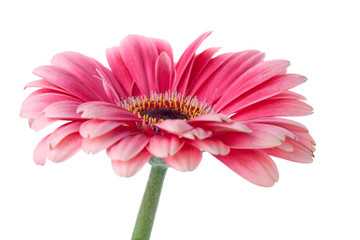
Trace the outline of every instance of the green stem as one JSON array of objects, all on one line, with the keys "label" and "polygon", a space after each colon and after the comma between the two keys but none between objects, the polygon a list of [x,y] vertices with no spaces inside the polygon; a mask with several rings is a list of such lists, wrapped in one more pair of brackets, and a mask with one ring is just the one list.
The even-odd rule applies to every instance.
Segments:
[{"label": "green stem", "polygon": [[159,200],[162,188],[163,183],[167,170],[167,166],[162,159],[156,159],[152,158],[150,162],[152,166],[151,170],[147,184],[139,211],[131,240],[149,240],[151,233],[154,221]]}]

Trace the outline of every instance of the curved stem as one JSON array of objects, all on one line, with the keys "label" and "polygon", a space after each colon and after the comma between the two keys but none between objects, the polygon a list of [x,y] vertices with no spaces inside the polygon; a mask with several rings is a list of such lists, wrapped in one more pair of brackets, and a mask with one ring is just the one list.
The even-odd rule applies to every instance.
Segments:
[{"label": "curved stem", "polygon": [[167,171],[167,167],[163,165],[156,164],[152,164],[151,170],[145,191],[143,197],[137,218],[134,229],[133,234],[131,240],[149,240],[151,233],[153,225],[158,204],[161,192],[164,179]]}]

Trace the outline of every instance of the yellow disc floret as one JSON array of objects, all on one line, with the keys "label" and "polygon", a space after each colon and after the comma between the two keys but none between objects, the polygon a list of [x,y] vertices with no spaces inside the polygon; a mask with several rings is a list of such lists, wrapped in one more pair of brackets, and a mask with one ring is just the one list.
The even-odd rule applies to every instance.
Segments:
[{"label": "yellow disc floret", "polygon": [[153,93],[150,98],[143,96],[131,97],[127,99],[122,102],[122,107],[134,113],[146,123],[150,125],[155,124],[164,120],[169,119],[177,119],[190,120],[200,115],[206,114],[211,110],[211,106],[209,106],[204,102],[199,103],[196,97],[191,97],[189,96],[185,97],[181,94],[174,92],[171,93],[168,92],[164,93]]}]

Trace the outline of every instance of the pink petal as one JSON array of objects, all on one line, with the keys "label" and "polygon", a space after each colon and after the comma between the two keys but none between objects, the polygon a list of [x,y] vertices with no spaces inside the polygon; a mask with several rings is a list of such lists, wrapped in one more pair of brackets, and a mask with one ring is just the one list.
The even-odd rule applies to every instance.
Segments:
[{"label": "pink petal", "polygon": [[49,139],[50,144],[51,148],[55,148],[63,139],[69,135],[74,133],[79,132],[80,125],[82,124],[82,121],[78,121],[76,122],[71,122],[64,124],[58,128],[52,133],[50,138]]},{"label": "pink petal", "polygon": [[145,149],[142,151],[134,157],[133,158],[126,161],[122,161],[112,160],[112,165],[114,172],[118,175],[122,177],[130,177],[134,175],[150,160],[151,156],[151,154]]},{"label": "pink petal", "polygon": [[298,145],[292,144],[293,149],[294,150],[290,152],[283,149],[277,148],[264,149],[263,151],[270,155],[280,158],[285,159],[291,161],[302,163],[309,163],[313,162],[313,157],[312,153],[305,151]]},{"label": "pink petal", "polygon": [[38,131],[44,128],[52,123],[53,123],[57,121],[57,119],[52,119],[44,117],[40,117],[36,118],[30,118],[29,120],[29,124],[30,128],[36,131]]},{"label": "pink petal", "polygon": [[93,138],[84,138],[82,143],[82,147],[85,152],[89,154],[90,153],[96,154],[97,153],[109,147],[125,137],[129,136],[134,133],[133,130],[130,129],[126,127],[119,127],[103,135]]},{"label": "pink petal", "polygon": [[291,131],[295,131],[307,133],[308,131],[308,129],[303,125],[295,121],[287,119],[281,118],[277,118],[269,117],[267,118],[259,118],[247,121],[248,122],[253,122],[269,124],[275,125],[280,127],[285,128]]},{"label": "pink petal", "polygon": [[128,70],[120,53],[120,48],[121,47],[117,46],[116,47],[110,48],[106,50],[106,54],[107,60],[112,71],[118,80],[117,83],[113,84],[114,88],[117,89],[122,89],[127,96],[131,96],[131,87],[134,82]]},{"label": "pink petal", "polygon": [[277,182],[279,177],[278,170],[275,164],[271,158],[265,153],[261,151],[257,150],[243,150],[231,149],[230,153],[225,156],[216,156],[217,158],[232,170],[247,180],[255,184],[260,186],[269,187],[273,186],[275,182]]},{"label": "pink petal", "polygon": [[75,75],[67,71],[60,67],[56,66],[40,66],[33,71],[34,74],[41,77],[65,90],[70,94],[79,98],[84,101],[104,100],[98,93]]},{"label": "pink petal", "polygon": [[194,61],[191,72],[191,75],[190,75],[188,87],[191,87],[194,83],[194,82],[197,78],[201,72],[205,67],[211,59],[214,54],[221,48],[219,47],[215,47],[204,50],[202,53],[201,53],[195,56]]},{"label": "pink petal", "polygon": [[211,59],[207,64],[206,66],[201,72],[196,79],[192,81],[192,84],[188,86],[187,92],[187,96],[188,95],[194,96],[199,88],[206,82],[208,78],[222,66],[222,64],[228,60],[234,53],[225,53]]},{"label": "pink petal", "polygon": [[316,143],[312,137],[309,133],[297,132],[295,132],[295,133],[297,137],[298,142],[300,143],[308,149],[313,152],[315,151],[314,145],[315,147]]},{"label": "pink petal", "polygon": [[155,83],[154,79],[155,75],[155,66],[158,55],[157,49],[153,41],[149,38],[143,36],[137,35],[129,35],[121,41],[120,48],[120,52],[126,66],[135,82],[136,82],[142,93],[147,96],[150,96],[151,91],[155,91]]},{"label": "pink petal", "polygon": [[173,62],[173,52],[170,44],[166,41],[162,39],[152,38],[148,38],[152,40],[156,48],[157,48],[158,54],[159,55],[163,52],[167,54],[168,55],[171,62],[172,64]]},{"label": "pink petal", "polygon": [[[188,79],[183,79],[183,81],[180,85],[180,80],[182,79],[183,75],[188,74],[188,73],[184,71],[187,69],[189,64],[194,61],[194,56],[196,51],[200,45],[211,33],[212,32],[205,32],[205,33],[201,35],[192,43],[189,46],[184,52],[176,65],[175,70],[177,74],[174,84],[172,87],[173,91],[174,90],[178,89],[178,86],[182,86],[181,85],[186,86],[188,81]],[[185,91],[186,87],[182,90]]]},{"label": "pink petal", "polygon": [[66,160],[72,156],[76,153],[81,149],[82,139],[82,138],[78,133],[74,133],[67,136],[57,144],[55,148],[50,149],[48,153],[48,159],[52,161],[58,163]]},{"label": "pink petal", "polygon": [[190,123],[199,122],[232,122],[232,120],[227,116],[223,114],[214,114],[210,113],[208,114],[200,115],[196,117],[191,120],[187,121]]},{"label": "pink petal", "polygon": [[179,133],[188,131],[194,128],[184,121],[179,119],[175,119],[177,120],[165,120],[155,125],[160,129],[172,133]]},{"label": "pink petal", "polygon": [[172,133],[175,134],[180,137],[183,138],[194,140],[196,139],[195,135],[192,130],[189,130],[189,131],[177,133]]},{"label": "pink petal", "polygon": [[180,171],[191,171],[197,168],[198,164],[199,165],[202,158],[202,153],[199,149],[188,144],[184,144],[184,145],[175,155],[164,158],[164,161],[170,166]]},{"label": "pink petal", "polygon": [[206,138],[208,139],[190,141],[190,144],[194,146],[203,151],[206,151],[214,155],[226,155],[230,152],[230,148],[224,144],[224,143],[217,139],[213,138]]},{"label": "pink petal", "polygon": [[259,118],[270,117],[293,116],[302,116],[312,114],[313,108],[307,104],[301,101],[292,99],[291,100],[287,99],[280,99],[278,100],[266,100],[262,101],[240,111],[231,117],[234,121],[240,121]]},{"label": "pink petal", "polygon": [[231,113],[239,111],[239,110],[276,95],[294,87],[306,81],[306,78],[303,76],[295,74],[285,74],[281,75],[278,75],[268,80],[254,88],[245,93],[239,98],[226,106],[221,110],[225,113]]},{"label": "pink petal", "polygon": [[26,84],[24,89],[26,89],[30,87],[34,87],[43,89],[54,90],[55,92],[59,92],[63,93],[68,94],[68,92],[54,84],[43,79],[38,80],[32,81]]},{"label": "pink petal", "polygon": [[46,161],[48,152],[50,150],[49,145],[49,137],[52,135],[50,134],[49,134],[40,141],[34,150],[33,155],[33,159],[36,164],[40,165],[44,165]]},{"label": "pink petal", "polygon": [[278,148],[288,152],[292,152],[294,149],[294,147],[287,141],[283,142],[282,143],[282,144],[276,148]]},{"label": "pink petal", "polygon": [[204,130],[203,128],[199,127],[195,127],[192,131],[192,132],[196,138],[201,139],[209,138],[212,134],[212,132],[210,131]]},{"label": "pink petal", "polygon": [[154,135],[156,136],[151,137],[149,144],[147,148],[150,153],[156,157],[160,158],[164,158],[170,156],[168,155],[172,156],[175,154],[182,148],[184,144],[184,140],[180,139],[176,136],[172,135],[166,135],[162,136],[158,135]]},{"label": "pink petal", "polygon": [[107,133],[112,130],[124,124],[123,122],[115,121],[92,119],[87,121],[82,124],[79,131],[81,136],[85,138],[95,138],[102,135]]},{"label": "pink petal", "polygon": [[215,92],[222,93],[228,90],[231,85],[243,74],[248,70],[263,60],[264,54],[258,51],[252,50],[235,53],[225,62],[207,79],[205,83],[200,86],[196,93],[199,99],[204,99],[206,98],[211,102],[210,100],[216,101],[222,96],[221,94],[213,95],[208,94]]},{"label": "pink petal", "polygon": [[163,93],[170,90],[171,77],[172,73],[172,63],[168,55],[164,52],[162,52],[159,56],[156,63],[155,70],[155,81],[156,85],[155,86],[156,92],[160,92]]},{"label": "pink petal", "polygon": [[30,94],[24,101],[22,105],[20,113],[20,117],[27,118],[33,118],[42,117],[43,115],[43,110],[49,105],[56,102],[63,101],[75,101],[80,102],[80,100],[79,99],[50,90],[40,89]]},{"label": "pink petal", "polygon": [[62,120],[73,119],[81,119],[80,114],[77,113],[77,107],[83,103],[71,101],[62,101],[60,102],[56,102],[49,105],[43,110],[44,114],[45,117],[49,118],[64,119]]},{"label": "pink petal", "polygon": [[286,70],[286,68],[290,65],[288,61],[280,60],[273,60],[271,61],[261,62],[253,67],[247,71],[242,75],[231,85],[227,89],[217,103],[215,107],[215,111],[219,112],[228,104],[244,93],[265,81],[279,74],[283,74]]},{"label": "pink petal", "polygon": [[291,132],[285,129],[276,126],[264,124],[259,124],[249,123],[248,126],[252,131],[249,133],[245,133],[237,132],[227,133],[218,136],[219,139],[232,148],[243,149],[257,149],[270,148],[278,146],[284,141],[286,137],[296,138],[296,136]]},{"label": "pink petal", "polygon": [[273,100],[278,99],[289,99],[302,100],[306,100],[306,98],[300,94],[290,91],[287,91],[280,93],[270,98],[271,99]]},{"label": "pink petal", "polygon": [[[110,97],[104,90],[102,81],[106,81],[107,84],[113,86],[113,83],[117,84],[117,80],[109,70],[96,60],[79,53],[73,52],[64,52],[54,56],[51,61],[53,65],[61,68],[69,73],[73,74],[80,82],[91,90],[98,97],[92,100],[100,100],[107,101],[111,99]],[[123,97],[125,96],[122,89],[115,89],[118,90],[116,98],[118,99],[118,96]]]},{"label": "pink petal", "polygon": [[214,132],[246,132],[248,133],[252,131],[244,124],[237,122],[230,122],[232,123],[224,122],[221,123],[217,122],[205,122],[198,126],[200,126],[205,129]]},{"label": "pink petal", "polygon": [[155,131],[148,125],[144,122],[142,122],[141,125],[143,132],[149,136],[153,136],[155,135]]},{"label": "pink petal", "polygon": [[108,149],[107,153],[109,157],[113,160],[117,160],[126,161],[134,157],[138,154],[145,148],[149,141],[150,140],[148,136],[144,134],[135,134],[137,135],[132,135],[125,138]]},{"label": "pink petal", "polygon": [[141,122],[141,119],[140,119],[131,112],[119,106],[110,103],[94,101],[92,102],[88,102],[83,104],[78,107],[77,111],[78,113],[82,113],[81,116],[83,118],[87,118],[92,119],[90,118],[105,120],[128,121],[134,121]]},{"label": "pink petal", "polygon": [[213,47],[205,50],[201,53],[196,55],[194,61],[194,63],[191,70],[191,73],[189,81],[189,86],[193,85],[190,83],[195,80],[199,75],[201,72],[209,62],[215,53],[219,51],[222,48],[218,47]]}]

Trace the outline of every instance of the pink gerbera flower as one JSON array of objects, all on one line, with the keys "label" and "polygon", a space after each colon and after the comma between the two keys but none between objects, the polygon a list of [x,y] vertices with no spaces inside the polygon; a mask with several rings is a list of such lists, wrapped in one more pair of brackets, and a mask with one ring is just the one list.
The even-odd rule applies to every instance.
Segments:
[{"label": "pink gerbera flower", "polygon": [[88,153],[96,153],[105,149],[112,162],[113,170],[120,176],[130,177],[139,171],[152,157],[162,158],[169,166],[180,171],[192,171],[198,166],[202,158],[202,151],[207,151],[238,174],[253,183],[263,186],[271,186],[278,180],[279,174],[271,156],[304,163],[312,162],[314,143],[306,127],[297,122],[281,117],[307,115],[312,113],[312,108],[302,101],[304,97],[288,90],[306,81],[305,76],[285,73],[290,62],[283,60],[264,61],[264,54],[254,50],[214,55],[220,48],[209,48],[196,55],[198,47],[210,32],[203,34],[188,47],[177,62],[174,62],[171,46],[163,40],[136,35],[127,36],[119,46],[107,49],[106,54],[111,70],[92,58],[73,52],[64,52],[53,57],[51,65],[38,67],[33,72],[42,79],[28,83],[25,87],[35,87],[40,88],[29,95],[23,103],[20,116],[29,119],[31,128],[39,130],[58,120],[66,122],[42,140],[34,150],[34,162],[44,166],[46,159],[56,162],[65,161],[81,149]]}]

